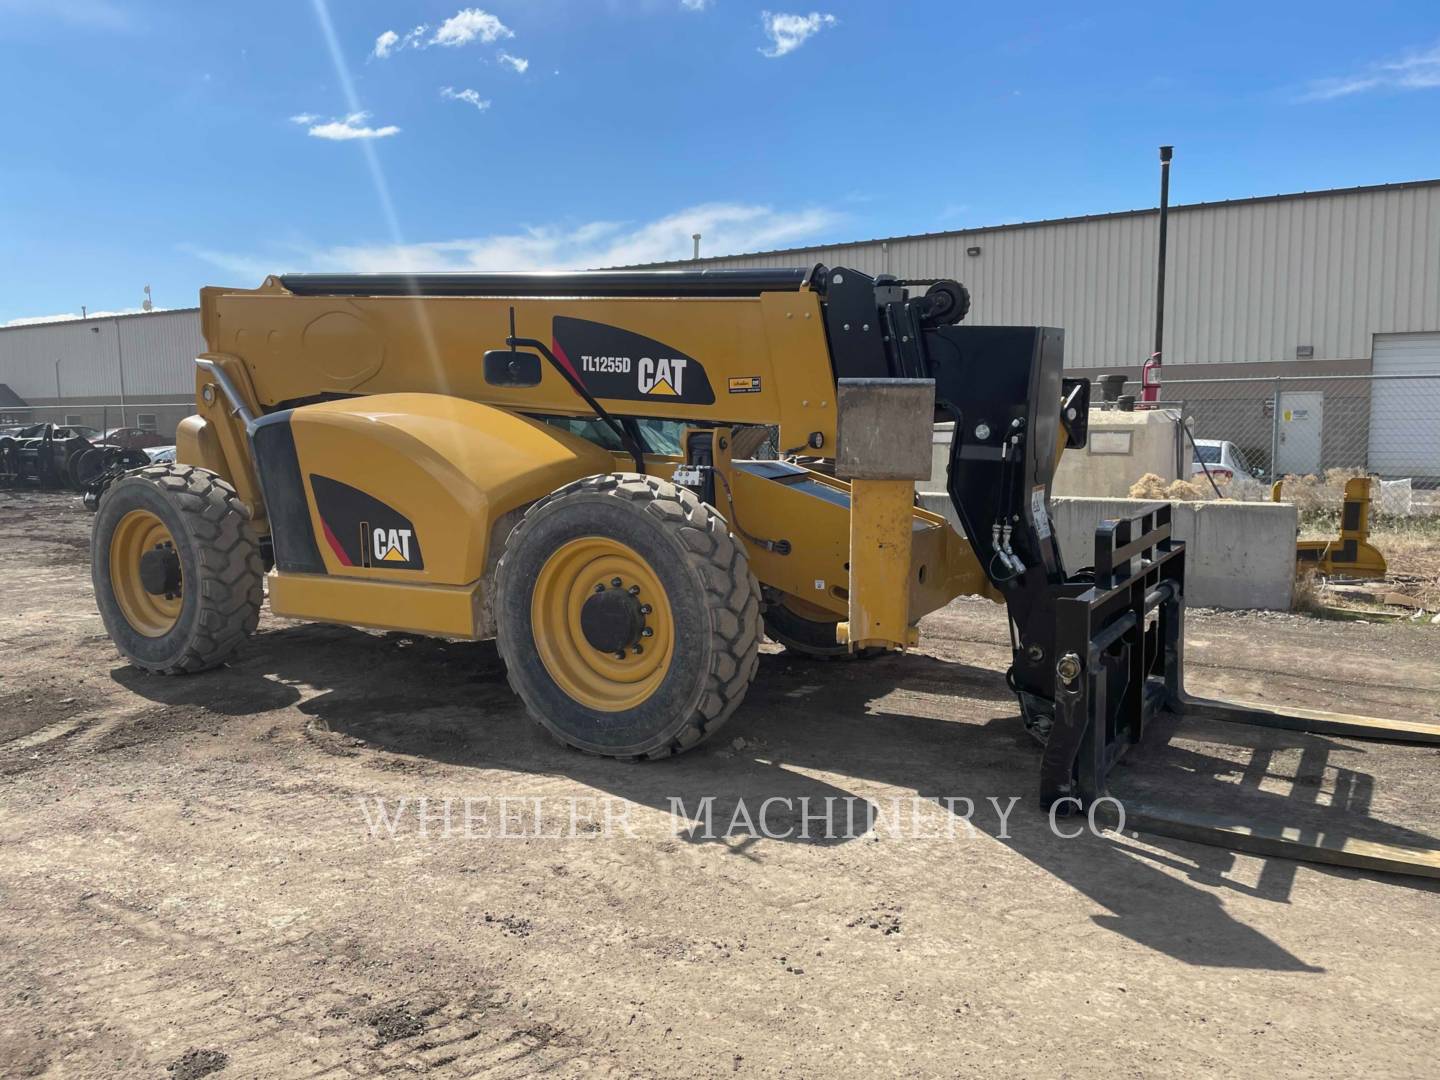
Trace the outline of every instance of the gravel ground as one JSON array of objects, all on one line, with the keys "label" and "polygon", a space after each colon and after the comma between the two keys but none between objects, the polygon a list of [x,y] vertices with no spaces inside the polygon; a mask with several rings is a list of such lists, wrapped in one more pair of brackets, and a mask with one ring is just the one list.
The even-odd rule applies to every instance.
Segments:
[{"label": "gravel ground", "polygon": [[[1434,1075],[1440,997],[1440,884],[1308,866],[1131,834],[1056,838],[1033,800],[1038,751],[1023,735],[1002,675],[1008,646],[1000,610],[962,600],[926,620],[919,652],[853,664],[806,664],[768,648],[751,695],[717,743],[673,762],[625,766],[561,751],[528,722],[507,689],[494,647],[263,619],[257,640],[229,668],[190,678],[149,678],[119,661],[95,613],[88,571],[89,519],[72,496],[0,492],[0,1077],[465,1076],[913,1076]],[[1439,751],[1189,722],[1166,725],[1115,774],[1117,793],[1300,823],[1319,833],[1440,846]],[[1436,628],[1192,612],[1187,641],[1192,686],[1203,693],[1439,720]],[[828,836],[812,820],[829,797],[859,821]],[[693,809],[713,795],[712,831],[673,818],[672,798]],[[976,803],[968,836],[963,799]]]}]

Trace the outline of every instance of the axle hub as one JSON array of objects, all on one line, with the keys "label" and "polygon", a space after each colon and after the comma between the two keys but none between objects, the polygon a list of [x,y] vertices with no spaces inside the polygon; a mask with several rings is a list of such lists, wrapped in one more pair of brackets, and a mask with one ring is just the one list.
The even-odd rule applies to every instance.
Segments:
[{"label": "axle hub", "polygon": [[581,630],[586,640],[593,648],[606,653],[622,654],[638,642],[643,633],[645,620],[641,604],[637,597],[620,585],[592,593],[582,606],[580,616]]}]

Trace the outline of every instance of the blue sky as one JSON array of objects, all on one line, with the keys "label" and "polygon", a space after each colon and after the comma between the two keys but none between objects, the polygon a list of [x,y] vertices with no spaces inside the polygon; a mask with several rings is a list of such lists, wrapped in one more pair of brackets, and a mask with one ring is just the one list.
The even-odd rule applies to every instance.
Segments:
[{"label": "blue sky", "polygon": [[1172,198],[1179,202],[1440,177],[1440,3],[1389,3],[1030,3],[694,0],[426,0],[248,0],[244,3],[0,0],[0,90],[5,126],[0,174],[0,322],[67,312],[133,309],[148,282],[159,306],[190,306],[201,284],[256,285],[265,273],[299,269],[565,268],[686,257],[696,230],[711,254],[1153,206],[1158,143],[1177,144]]}]

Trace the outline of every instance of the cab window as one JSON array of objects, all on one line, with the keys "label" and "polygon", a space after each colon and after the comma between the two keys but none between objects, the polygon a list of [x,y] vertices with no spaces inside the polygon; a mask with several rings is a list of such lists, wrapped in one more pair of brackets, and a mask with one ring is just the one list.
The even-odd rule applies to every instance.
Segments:
[{"label": "cab window", "polygon": [[[680,442],[684,424],[677,421],[642,419],[635,421],[640,431],[646,450],[651,453],[663,455],[678,455],[680,451]],[[560,417],[546,417],[545,423],[558,427],[595,444],[606,450],[619,452],[624,449],[610,427],[600,420]]]}]

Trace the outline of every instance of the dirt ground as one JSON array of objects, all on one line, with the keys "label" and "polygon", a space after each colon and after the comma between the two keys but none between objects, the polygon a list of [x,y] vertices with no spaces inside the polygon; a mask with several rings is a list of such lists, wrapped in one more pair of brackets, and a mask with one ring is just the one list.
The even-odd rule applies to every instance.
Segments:
[{"label": "dirt ground", "polygon": [[[264,619],[254,643],[227,669],[187,678],[146,677],[119,661],[96,616],[89,581],[89,518],[72,495],[0,494],[0,1077],[334,1077],[363,1075],[701,1077],[1432,1075],[1440,1040],[1440,883],[1313,867],[1125,833],[1059,839],[1034,803],[1038,749],[1024,737],[1002,675],[1008,648],[1001,610],[962,600],[926,620],[919,652],[861,663],[813,665],[767,648],[752,694],[717,743],[672,762],[625,766],[559,750],[528,722],[507,689],[494,647]],[[1318,832],[1440,846],[1439,751],[1189,722],[1170,725],[1116,772],[1116,792],[1300,823]],[[1190,684],[1203,693],[1440,720],[1439,628],[1201,612],[1188,620]],[[860,828],[801,838],[800,798],[859,806]],[[714,795],[714,835],[671,818],[672,797],[692,808]],[[733,819],[773,797],[767,838]],[[975,801],[971,838],[952,800]],[[1003,828],[992,805],[1020,797]],[[478,819],[465,836],[460,811],[467,798]]]}]

